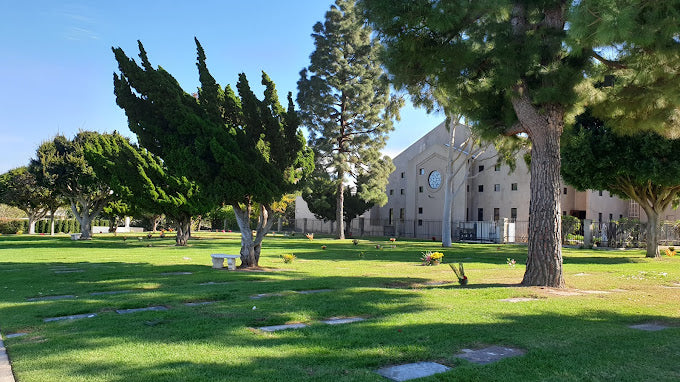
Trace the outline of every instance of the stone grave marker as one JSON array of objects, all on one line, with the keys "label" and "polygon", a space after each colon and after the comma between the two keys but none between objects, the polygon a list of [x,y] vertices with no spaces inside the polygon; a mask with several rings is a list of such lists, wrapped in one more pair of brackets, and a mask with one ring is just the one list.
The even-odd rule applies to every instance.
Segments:
[{"label": "stone grave marker", "polygon": [[483,365],[495,362],[506,358],[520,356],[526,354],[523,350],[512,348],[497,346],[491,346],[489,347],[477,350],[466,349],[462,349],[462,353],[454,356],[458,358],[464,359],[470,362]]},{"label": "stone grave marker", "polygon": [[406,381],[418,378],[422,378],[436,374],[446,372],[452,368],[433,362],[419,362],[417,363],[413,363],[382,368],[376,371],[380,375],[386,378],[396,381]]}]

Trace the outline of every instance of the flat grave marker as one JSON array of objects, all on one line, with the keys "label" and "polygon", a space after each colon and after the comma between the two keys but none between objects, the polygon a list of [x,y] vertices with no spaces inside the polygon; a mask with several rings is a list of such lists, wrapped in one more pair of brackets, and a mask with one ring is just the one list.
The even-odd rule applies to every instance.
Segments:
[{"label": "flat grave marker", "polygon": [[127,314],[140,312],[147,311],[164,311],[168,310],[168,308],[164,306],[152,306],[150,307],[141,308],[125,309],[120,309],[115,311],[119,314]]},{"label": "flat grave marker", "polygon": [[375,372],[386,378],[396,381],[406,381],[418,378],[421,378],[444,372],[451,370],[451,368],[434,362],[419,362],[407,364],[387,367],[385,367],[380,369]]},{"label": "flat grave marker", "polygon": [[322,320],[321,322],[325,324],[332,325],[351,323],[356,322],[363,321],[366,319],[361,317],[357,317],[341,318],[334,317],[326,320]]},{"label": "flat grave marker", "polygon": [[42,320],[45,322],[51,322],[67,320],[72,320],[86,318],[92,318],[97,316],[97,314],[93,313],[88,313],[84,314],[81,314],[65,316],[46,318]]},{"label": "flat grave marker", "polygon": [[65,299],[70,299],[77,298],[77,296],[73,295],[58,295],[56,296],[46,296],[40,297],[28,298],[25,300],[31,302],[44,301],[58,300]]},{"label": "flat grave marker", "polygon": [[300,324],[291,324],[279,325],[260,327],[257,329],[267,332],[272,332],[290,329],[295,329],[307,327],[309,325],[298,323]]},{"label": "flat grave marker", "polygon": [[654,323],[642,323],[644,324],[631,325],[630,328],[639,330],[648,331],[658,331],[663,330],[668,328],[670,327],[665,325]]},{"label": "flat grave marker", "polygon": [[522,350],[513,348],[497,346],[492,346],[478,350],[462,349],[462,353],[454,356],[468,361],[477,364],[483,365],[496,362],[502,359],[524,355],[526,353]]}]

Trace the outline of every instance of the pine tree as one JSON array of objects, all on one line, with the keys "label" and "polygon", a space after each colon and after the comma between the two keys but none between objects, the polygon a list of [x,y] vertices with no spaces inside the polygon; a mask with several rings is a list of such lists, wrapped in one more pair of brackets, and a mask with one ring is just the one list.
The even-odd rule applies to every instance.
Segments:
[{"label": "pine tree", "polygon": [[393,130],[393,119],[398,117],[398,110],[402,104],[402,99],[390,95],[390,86],[380,62],[381,45],[371,38],[372,30],[366,26],[353,0],[337,0],[326,14],[324,23],[314,24],[312,35],[316,48],[310,57],[310,67],[301,70],[297,98],[302,122],[310,131],[309,142],[317,154],[316,165],[328,170],[335,184],[337,235],[339,239],[344,238],[344,190],[349,178],[353,180],[360,198],[367,202],[383,205],[388,201],[385,192],[387,178],[394,168],[389,157],[381,157],[380,151],[385,145],[388,133]]}]

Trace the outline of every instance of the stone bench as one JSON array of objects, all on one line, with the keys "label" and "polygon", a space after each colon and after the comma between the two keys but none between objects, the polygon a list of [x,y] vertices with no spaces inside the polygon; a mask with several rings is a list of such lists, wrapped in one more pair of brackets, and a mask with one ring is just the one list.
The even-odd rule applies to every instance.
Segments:
[{"label": "stone bench", "polygon": [[71,240],[79,240],[81,236],[81,233],[75,233],[71,234]]},{"label": "stone bench", "polygon": [[231,270],[236,270],[236,259],[241,257],[238,255],[216,254],[211,254],[212,261],[213,265],[212,268],[218,269],[222,269],[224,266],[224,259],[227,259],[228,269]]}]

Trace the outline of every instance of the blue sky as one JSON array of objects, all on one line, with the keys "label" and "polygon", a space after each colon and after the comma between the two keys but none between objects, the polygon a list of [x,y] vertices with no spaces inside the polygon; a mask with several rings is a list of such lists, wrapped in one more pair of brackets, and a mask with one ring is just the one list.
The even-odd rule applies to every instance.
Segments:
[{"label": "blue sky", "polygon": [[[252,85],[258,83],[262,69],[273,79],[282,98],[291,90],[295,95],[300,69],[309,65],[309,56],[315,47],[310,36],[314,22],[322,21],[332,1],[318,0],[273,1],[269,0],[180,2],[164,0],[103,2],[95,1],[44,1],[5,2],[0,16],[0,173],[28,163],[38,145],[58,133],[71,137],[80,129],[107,132],[115,130],[132,137],[124,113],[115,103],[112,80],[116,66],[111,47],[120,46],[130,56],[137,57],[137,39],[142,41],[154,66],[160,65],[172,74],[187,92],[194,92],[198,84],[195,60],[194,36],[198,37],[205,50],[211,72],[221,85],[235,84],[238,73],[245,72]],[[409,105],[402,110],[402,119],[390,137],[385,152],[394,156],[445,118],[440,114],[429,115],[423,110],[414,108]]]}]

